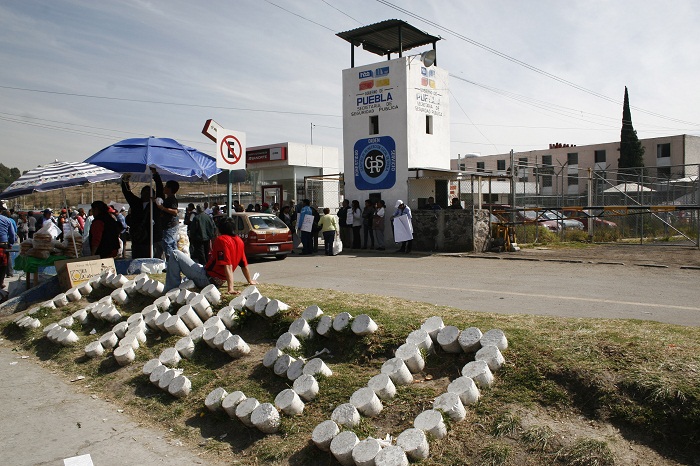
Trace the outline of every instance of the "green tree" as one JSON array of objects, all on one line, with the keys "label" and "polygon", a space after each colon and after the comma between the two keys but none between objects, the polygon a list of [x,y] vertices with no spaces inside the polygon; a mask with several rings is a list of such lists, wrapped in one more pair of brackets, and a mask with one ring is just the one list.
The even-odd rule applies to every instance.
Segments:
[{"label": "green tree", "polygon": [[637,180],[639,175],[643,173],[644,162],[643,159],[645,149],[642,145],[633,126],[629,102],[628,90],[625,86],[620,146],[620,156],[618,162],[619,173],[618,174],[618,182],[631,181]]}]

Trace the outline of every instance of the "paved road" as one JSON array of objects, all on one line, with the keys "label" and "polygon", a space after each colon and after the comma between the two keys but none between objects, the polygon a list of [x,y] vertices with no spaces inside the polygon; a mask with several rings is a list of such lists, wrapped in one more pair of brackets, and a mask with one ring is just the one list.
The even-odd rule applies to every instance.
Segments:
[{"label": "paved road", "polygon": [[22,353],[13,352],[8,341],[2,341],[0,346],[0,451],[2,464],[15,466],[32,465],[64,465],[64,459],[89,454],[94,465],[208,464],[160,431],[140,427],[124,414],[117,412],[118,406],[82,393],[78,393],[61,377],[36,364],[34,354],[27,359],[21,359]]},{"label": "paved road", "polygon": [[[340,256],[328,257],[324,255],[304,256],[293,255],[282,261],[263,261],[252,264],[250,268],[261,273],[260,281],[307,288],[322,288],[398,297],[482,312],[515,313],[577,317],[632,318],[700,327],[699,270],[649,268],[630,265],[616,265],[496,260],[450,256],[439,256],[343,252]],[[235,280],[243,280],[242,275],[237,271]]]}]

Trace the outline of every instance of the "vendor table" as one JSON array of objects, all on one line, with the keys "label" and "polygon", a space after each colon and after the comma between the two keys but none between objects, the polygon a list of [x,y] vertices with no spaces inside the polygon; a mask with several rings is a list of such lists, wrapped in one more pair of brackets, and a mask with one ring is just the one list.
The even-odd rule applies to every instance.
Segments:
[{"label": "vendor table", "polygon": [[27,289],[31,288],[30,275],[34,275],[34,286],[38,285],[38,273],[40,268],[52,266],[57,261],[68,259],[68,257],[59,255],[52,255],[45,259],[43,259],[27,256],[20,255],[15,258],[14,266],[15,270],[23,270],[26,274]]}]

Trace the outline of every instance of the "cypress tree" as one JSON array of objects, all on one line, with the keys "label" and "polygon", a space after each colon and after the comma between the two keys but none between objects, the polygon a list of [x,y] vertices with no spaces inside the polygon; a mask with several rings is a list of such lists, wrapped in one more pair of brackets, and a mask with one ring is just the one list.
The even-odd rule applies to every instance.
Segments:
[{"label": "cypress tree", "polygon": [[643,174],[642,168],[644,165],[643,157],[645,150],[641,143],[633,126],[632,121],[627,86],[625,88],[620,145],[620,156],[618,162],[618,182],[631,181],[635,181],[639,174]]}]

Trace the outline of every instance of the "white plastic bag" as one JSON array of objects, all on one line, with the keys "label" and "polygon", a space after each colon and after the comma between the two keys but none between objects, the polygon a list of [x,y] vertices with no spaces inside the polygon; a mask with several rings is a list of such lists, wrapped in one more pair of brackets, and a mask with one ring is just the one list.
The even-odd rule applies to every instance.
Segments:
[{"label": "white plastic bag", "polygon": [[342,242],[340,239],[339,234],[336,234],[333,244],[333,248],[332,249],[333,255],[337,255],[341,252],[342,252],[343,247]]}]

